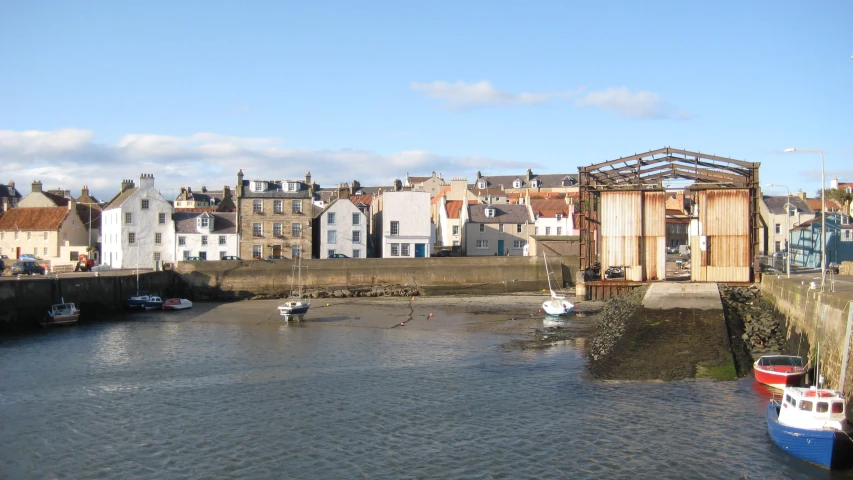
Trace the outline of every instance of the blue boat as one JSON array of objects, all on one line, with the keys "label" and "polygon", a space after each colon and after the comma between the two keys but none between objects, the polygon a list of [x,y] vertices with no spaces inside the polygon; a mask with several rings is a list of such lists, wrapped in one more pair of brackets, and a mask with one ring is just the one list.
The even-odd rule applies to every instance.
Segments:
[{"label": "blue boat", "polygon": [[128,308],[136,308],[145,310],[152,309],[158,309],[162,308],[164,302],[162,298],[156,295],[150,295],[141,291],[140,293],[129,298],[126,302]]},{"label": "blue boat", "polygon": [[832,390],[802,387],[784,387],[781,398],[772,398],[768,403],[766,414],[769,434],[774,443],[783,450],[798,458],[825,468],[847,468],[853,466],[853,430],[846,419],[844,396],[840,392]]}]

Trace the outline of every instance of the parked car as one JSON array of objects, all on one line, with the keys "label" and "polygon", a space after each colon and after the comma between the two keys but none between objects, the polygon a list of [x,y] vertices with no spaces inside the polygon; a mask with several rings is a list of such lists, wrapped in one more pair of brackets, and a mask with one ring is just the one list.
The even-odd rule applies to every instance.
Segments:
[{"label": "parked car", "polygon": [[679,249],[676,245],[676,247],[666,247],[666,253],[669,254],[677,254],[679,253]]},{"label": "parked car", "polygon": [[221,260],[242,260],[237,256],[224,256],[219,259]]},{"label": "parked car", "polygon": [[24,261],[19,261],[12,265],[11,273],[17,275],[24,274],[31,275],[36,274],[45,275],[46,271],[45,267],[36,263],[35,261],[26,260]]},{"label": "parked car", "polygon": [[348,256],[343,254],[335,253],[337,254],[332,254],[328,256],[328,258],[333,259],[340,259],[351,258]]},{"label": "parked car", "polygon": [[110,265],[108,264],[101,264],[99,265],[95,265],[90,268],[91,273],[92,272],[99,272],[110,271],[111,269]]},{"label": "parked car", "polygon": [[434,255],[437,257],[451,257],[452,255],[451,251],[449,250],[440,250]]},{"label": "parked car", "polygon": [[191,256],[193,257],[186,257],[182,260],[185,261],[200,261],[204,260],[200,257],[196,256]]}]

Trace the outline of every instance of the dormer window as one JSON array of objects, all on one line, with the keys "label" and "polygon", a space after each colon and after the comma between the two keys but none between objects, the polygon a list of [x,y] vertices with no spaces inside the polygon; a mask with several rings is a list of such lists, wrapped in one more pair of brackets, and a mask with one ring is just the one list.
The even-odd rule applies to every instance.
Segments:
[{"label": "dormer window", "polygon": [[513,183],[513,188],[521,188],[522,186],[522,181],[518,179],[515,179]]},{"label": "dormer window", "polygon": [[299,183],[297,182],[288,182],[287,186],[287,190],[293,192],[298,191],[299,189]]},{"label": "dormer window", "polygon": [[477,185],[479,189],[485,189],[487,186],[487,182],[484,180],[480,180]]},{"label": "dormer window", "polygon": [[530,185],[535,188],[540,186],[540,182],[538,180],[534,179],[535,180],[531,180]]},{"label": "dormer window", "polygon": [[496,213],[496,209],[492,207],[488,207],[485,209],[485,213],[486,217],[490,218],[494,218]]},{"label": "dormer window", "polygon": [[261,192],[266,190],[266,187],[265,182],[261,181],[255,181],[252,186],[253,186],[252,190],[255,192]]},{"label": "dormer window", "polygon": [[198,220],[198,224],[199,228],[205,228],[205,229],[209,227],[209,218],[204,217],[200,217]]},{"label": "dormer window", "polygon": [[563,217],[562,213],[557,213],[556,216],[556,220],[561,221]]}]

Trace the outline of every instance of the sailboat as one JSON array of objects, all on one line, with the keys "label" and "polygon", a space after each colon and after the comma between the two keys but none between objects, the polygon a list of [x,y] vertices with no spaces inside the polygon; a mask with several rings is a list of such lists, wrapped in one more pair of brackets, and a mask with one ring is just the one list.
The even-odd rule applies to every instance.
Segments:
[{"label": "sailboat", "polygon": [[796,457],[825,468],[844,468],[853,466],[853,427],[846,419],[846,400],[842,392],[821,387],[822,381],[819,358],[820,346],[818,343],[818,359],[815,369],[816,385],[809,387],[784,387],[781,398],[771,398],[768,404],[766,414],[769,436],[778,447]]},{"label": "sailboat", "polygon": [[291,295],[286,302],[278,306],[279,314],[283,317],[285,321],[289,321],[291,317],[298,319],[302,318],[307,313],[311,303],[306,299],[302,299],[302,286],[301,275],[302,267],[301,263],[302,257],[302,249],[300,248],[298,260],[298,264],[296,267],[298,271],[297,275],[298,291],[297,295],[292,295],[292,288],[291,291]]},{"label": "sailboat", "polygon": [[545,312],[550,315],[557,316],[567,314],[575,310],[575,305],[565,299],[565,296],[559,295],[554,291],[551,282],[551,272],[549,271],[547,259],[543,250],[543,258],[545,261],[546,274],[548,278],[548,281],[551,298],[543,303],[542,307]]}]

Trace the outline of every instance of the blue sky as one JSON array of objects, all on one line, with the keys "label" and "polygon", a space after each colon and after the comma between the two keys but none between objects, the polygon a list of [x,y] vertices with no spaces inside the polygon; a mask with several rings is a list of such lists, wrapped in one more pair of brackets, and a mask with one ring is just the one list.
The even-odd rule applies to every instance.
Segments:
[{"label": "blue sky", "polygon": [[[325,188],[356,179],[364,185],[386,185],[396,178],[440,172],[446,179],[484,174],[575,173],[579,167],[668,146],[761,163],[761,184],[778,183],[813,194],[820,187],[820,157],[816,154],[782,154],[786,146],[824,150],[827,182],[834,176],[853,182],[853,1],[651,2],[282,2],[248,1],[51,2],[7,0],[0,5],[0,181],[14,180],[24,195],[33,179],[77,194],[85,183],[100,197],[111,198],[122,180],[150,172],[165,195],[184,187],[234,185],[239,167],[250,178],[301,178],[307,170]],[[766,194],[784,194],[784,189],[770,189]]]}]

